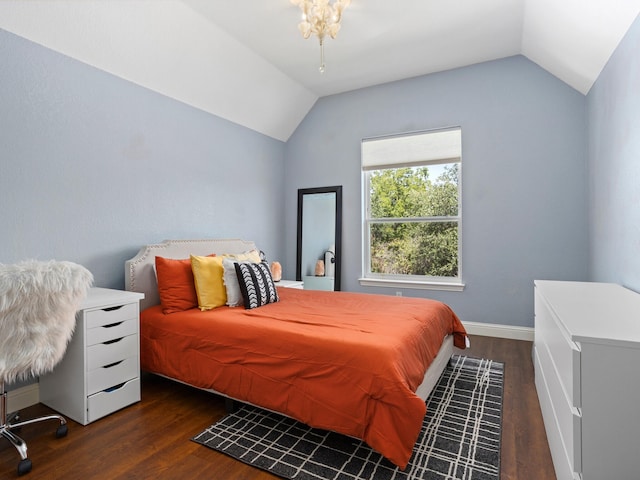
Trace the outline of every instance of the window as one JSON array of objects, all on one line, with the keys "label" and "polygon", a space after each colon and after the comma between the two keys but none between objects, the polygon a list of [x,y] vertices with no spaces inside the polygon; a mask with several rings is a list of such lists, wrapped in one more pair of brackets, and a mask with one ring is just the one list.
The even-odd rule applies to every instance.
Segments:
[{"label": "window", "polygon": [[364,140],[362,144],[362,159],[364,202],[364,246],[363,285],[381,285],[462,290],[460,253],[461,211],[461,128],[448,129]]}]

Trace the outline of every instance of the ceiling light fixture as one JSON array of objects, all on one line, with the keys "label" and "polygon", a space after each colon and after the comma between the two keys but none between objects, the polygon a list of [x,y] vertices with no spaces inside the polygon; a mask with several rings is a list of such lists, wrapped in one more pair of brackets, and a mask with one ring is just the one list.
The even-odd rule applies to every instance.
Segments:
[{"label": "ceiling light fixture", "polygon": [[321,56],[319,69],[320,73],[324,73],[325,69],[324,56],[324,39],[327,34],[333,39],[335,39],[340,28],[340,23],[343,10],[349,5],[351,0],[334,0],[332,4],[330,0],[291,0],[291,3],[300,7],[303,13],[302,20],[299,24],[298,27],[304,38],[307,39],[313,34],[319,38]]}]

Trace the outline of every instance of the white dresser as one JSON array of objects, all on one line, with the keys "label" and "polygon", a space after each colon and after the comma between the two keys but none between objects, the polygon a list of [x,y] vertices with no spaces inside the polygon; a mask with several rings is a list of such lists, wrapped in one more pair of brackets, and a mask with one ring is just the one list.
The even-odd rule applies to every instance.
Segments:
[{"label": "white dresser", "polygon": [[140,400],[139,323],[139,302],[145,295],[138,293],[93,287],[76,315],[76,328],[63,359],[50,374],[40,377],[39,384],[40,402],[81,424],[85,425],[128,405]]},{"label": "white dresser", "polygon": [[535,332],[534,355],[535,380],[548,440],[558,480],[580,479],[585,480],[640,480],[640,360],[640,295],[616,284],[576,282],[535,281]]}]

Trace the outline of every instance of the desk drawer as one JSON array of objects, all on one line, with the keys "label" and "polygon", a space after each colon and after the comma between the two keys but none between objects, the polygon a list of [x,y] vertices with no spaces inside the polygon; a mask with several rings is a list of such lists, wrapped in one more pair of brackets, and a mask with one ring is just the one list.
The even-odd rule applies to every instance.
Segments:
[{"label": "desk drawer", "polygon": [[97,344],[106,342],[138,333],[138,322],[135,318],[119,322],[108,324],[89,329],[88,329],[86,334],[87,338],[87,346],[91,346]]},{"label": "desk drawer", "polygon": [[581,360],[579,346],[571,341],[563,326],[542,296],[536,294],[535,305],[535,333],[537,345],[543,344],[547,346],[549,354],[566,395],[571,405],[577,408],[581,407]]},{"label": "desk drawer", "polygon": [[138,303],[131,303],[112,307],[101,310],[90,310],[85,313],[86,317],[86,328],[91,329],[97,327],[121,322],[125,320],[134,319],[138,318]]},{"label": "desk drawer", "polygon": [[87,348],[87,371],[91,371],[117,362],[129,357],[138,357],[138,335],[130,335],[115,340],[108,343],[101,343],[93,345]]},{"label": "desk drawer", "polygon": [[136,356],[123,359],[113,364],[108,365],[92,370],[87,373],[87,396],[109,388],[139,376],[138,358]]},{"label": "desk drawer", "polygon": [[135,378],[123,384],[108,390],[102,391],[88,397],[87,402],[88,418],[88,422],[92,422],[100,418],[138,401],[141,399],[140,392],[140,378]]}]

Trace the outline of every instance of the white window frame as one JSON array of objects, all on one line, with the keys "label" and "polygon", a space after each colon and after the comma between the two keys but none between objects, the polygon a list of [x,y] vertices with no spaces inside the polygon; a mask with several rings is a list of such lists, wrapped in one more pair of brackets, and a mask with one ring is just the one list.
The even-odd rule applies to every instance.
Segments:
[{"label": "white window frame", "polygon": [[[462,174],[461,127],[450,128],[363,139],[362,144],[362,174],[363,210],[362,214],[363,238],[362,276],[359,280],[361,285],[394,288],[430,289],[453,291],[461,291],[465,288],[462,279]],[[458,215],[443,217],[412,217],[409,221],[426,222],[454,222],[458,224],[458,275],[454,277],[445,277],[379,274],[371,272],[370,239],[370,225],[381,221],[370,217],[370,183],[371,171],[412,166],[445,165],[459,163],[458,192]],[[406,218],[388,218],[384,222],[407,221]]]}]

